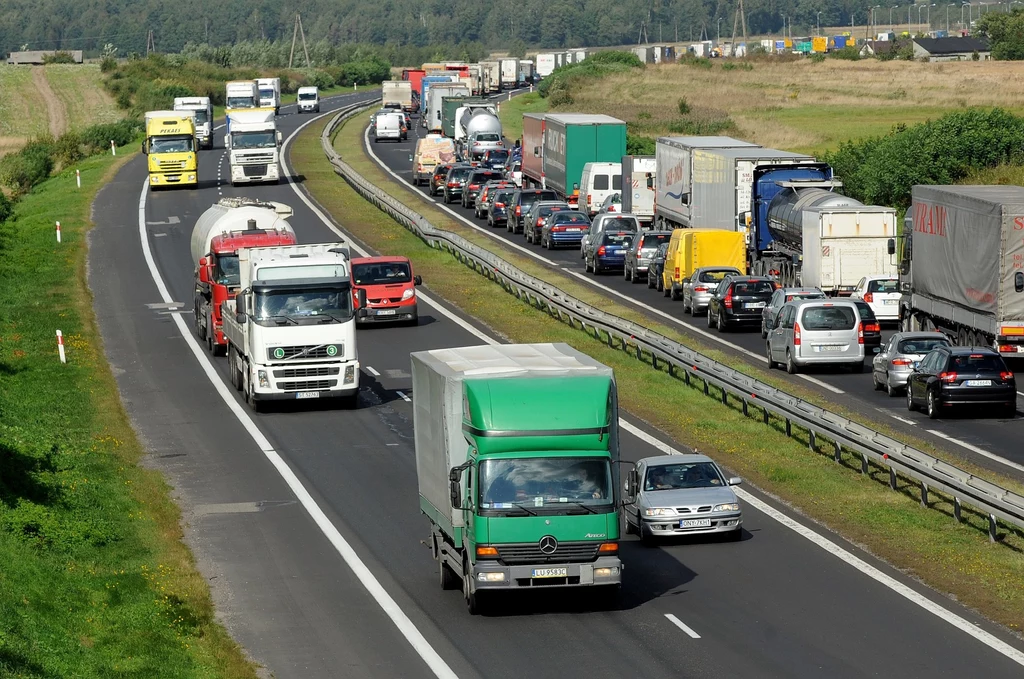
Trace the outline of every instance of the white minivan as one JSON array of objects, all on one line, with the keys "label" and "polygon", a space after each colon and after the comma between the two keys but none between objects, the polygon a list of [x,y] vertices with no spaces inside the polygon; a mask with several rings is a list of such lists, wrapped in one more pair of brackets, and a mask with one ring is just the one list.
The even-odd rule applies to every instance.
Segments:
[{"label": "white minivan", "polygon": [[863,372],[865,351],[863,327],[857,306],[854,302],[846,300],[802,299],[786,303],[777,314],[768,333],[766,350],[769,369],[782,365],[791,374],[796,374],[801,367],[812,365],[828,364],[849,366],[855,372]]},{"label": "white minivan", "polygon": [[592,217],[599,211],[606,198],[615,192],[621,192],[622,184],[622,171],[621,162],[591,162],[584,165],[580,185],[580,210]]},{"label": "white minivan", "polygon": [[297,105],[298,113],[305,113],[320,112],[320,102],[319,98],[318,87],[314,86],[304,86],[297,89]]},{"label": "white minivan", "polygon": [[376,143],[384,139],[392,139],[399,143],[402,137],[402,128],[404,124],[404,118],[401,112],[382,112],[375,115],[374,132]]}]

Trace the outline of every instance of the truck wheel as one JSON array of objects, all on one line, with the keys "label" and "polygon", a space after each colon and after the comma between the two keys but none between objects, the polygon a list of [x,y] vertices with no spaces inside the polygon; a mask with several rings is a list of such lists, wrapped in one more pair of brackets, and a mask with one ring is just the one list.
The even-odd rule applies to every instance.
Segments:
[{"label": "truck wheel", "polygon": [[245,399],[254,412],[260,412],[261,406],[260,402],[256,398],[254,392],[254,387],[250,379],[245,378]]},{"label": "truck wheel", "polygon": [[461,584],[458,576],[444,561],[437,543],[439,538],[435,537],[432,543],[434,559],[438,562],[439,572],[439,581],[441,589],[445,591],[459,589]]},{"label": "truck wheel", "polygon": [[239,373],[236,366],[236,354],[233,346],[229,344],[228,351],[229,379],[231,384],[236,390],[240,390],[239,377]]},{"label": "truck wheel", "polygon": [[464,562],[462,584],[463,592],[468,611],[470,615],[480,615],[482,612],[482,600],[481,593],[472,591],[472,585],[470,571],[468,564]]},{"label": "truck wheel", "polygon": [[608,585],[600,586],[597,595],[597,606],[604,610],[618,610],[621,604],[620,600],[621,588],[619,583],[614,585]]}]

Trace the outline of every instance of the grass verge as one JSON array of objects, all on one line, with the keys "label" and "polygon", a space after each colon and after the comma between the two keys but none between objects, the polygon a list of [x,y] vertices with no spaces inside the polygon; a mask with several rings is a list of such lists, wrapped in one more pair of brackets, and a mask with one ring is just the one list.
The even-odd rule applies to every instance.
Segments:
[{"label": "grass verge", "polygon": [[0,155],[19,149],[32,137],[46,133],[49,129],[45,102],[37,90],[33,78],[31,66],[17,65],[0,65],[0,90],[3,94],[0,98]]},{"label": "grass verge", "polygon": [[[91,205],[97,191],[132,154],[134,143],[115,156],[97,156],[80,163],[84,189],[75,191],[73,169],[43,183],[17,204],[16,216],[0,227],[0,407],[0,677],[126,677],[130,678],[255,677],[255,669],[216,620],[209,590],[183,543],[178,511],[160,474],[137,465],[144,453],[120,404],[117,385],[105,360],[85,278],[86,242]],[[64,332],[68,363],[62,366],[57,357],[56,328]],[[54,221],[60,219],[64,243],[55,243]]]},{"label": "grass verge", "polygon": [[501,109],[499,115],[504,136],[508,139],[514,140],[522,138],[523,122],[523,113],[547,112],[548,102],[536,92],[532,92],[516,96],[509,100],[500,102]]},{"label": "grass verge", "polygon": [[67,115],[68,129],[77,130],[96,124],[115,122],[124,117],[124,113],[118,109],[114,100],[103,87],[102,74],[98,64],[52,64],[44,67],[47,79],[53,91],[64,105]]},{"label": "grass verge", "polygon": [[[312,126],[297,139],[290,152],[296,171],[304,176],[306,186],[333,215],[343,215],[343,225],[354,236],[376,250],[410,257],[431,290],[505,337],[516,342],[565,342],[614,367],[623,407],[683,443],[707,452],[754,484],[904,570],[1016,631],[1024,622],[1024,537],[1012,531],[998,544],[988,543],[984,518],[973,513],[962,526],[951,520],[951,499],[932,493],[930,509],[920,508],[915,488],[902,479],[899,492],[889,491],[887,471],[872,467],[870,475],[857,475],[846,465],[835,464],[828,455],[811,453],[804,432],[787,439],[778,421],[767,427],[738,409],[707,398],[700,389],[642,364],[624,352],[569,327],[509,295],[445,253],[431,248],[365,201],[334,174],[319,148],[320,126]],[[337,146],[358,151],[349,160],[362,162],[358,153],[359,125],[350,125],[339,134]]]}]

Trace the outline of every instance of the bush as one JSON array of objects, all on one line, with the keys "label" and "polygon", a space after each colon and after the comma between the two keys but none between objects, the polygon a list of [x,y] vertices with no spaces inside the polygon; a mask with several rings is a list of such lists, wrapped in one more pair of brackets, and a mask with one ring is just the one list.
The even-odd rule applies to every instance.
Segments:
[{"label": "bush", "polygon": [[631,134],[627,132],[626,139],[626,155],[655,155],[655,149],[656,145],[655,140],[647,136]]},{"label": "bush", "polygon": [[102,73],[110,73],[117,68],[117,63],[116,59],[112,56],[105,56],[102,60],[100,65],[100,69]]},{"label": "bush", "polygon": [[13,213],[13,204],[8,197],[0,191],[0,222],[6,221]]},{"label": "bush", "polygon": [[589,82],[613,73],[625,72],[635,68],[644,68],[643,63],[633,53],[611,50],[590,55],[582,62],[566,65],[554,70],[550,76],[546,78],[538,85],[537,90],[541,97],[547,98],[556,89],[564,89],[566,94],[558,95],[565,100],[567,96],[571,103],[571,92],[585,82]]},{"label": "bush", "polygon": [[861,59],[860,52],[857,47],[848,44],[846,47],[830,52],[828,56],[832,58],[844,60],[857,61]]},{"label": "bush", "polygon": [[51,55],[43,55],[43,64],[72,64],[76,63],[70,52],[64,51],[57,51]]},{"label": "bush", "polygon": [[336,82],[335,78],[331,76],[328,72],[321,70],[312,70],[306,72],[306,81],[309,86],[315,86],[321,89],[328,89],[334,86]]},{"label": "bush", "polygon": [[819,53],[813,53],[809,56],[809,60],[813,63],[817,64],[824,63],[826,59],[826,55],[823,53],[817,52]]},{"label": "bush", "polygon": [[0,159],[0,184],[6,187],[16,196],[20,196],[48,178],[53,168],[54,162],[52,157],[46,150],[53,147],[42,145],[30,145],[18,153],[10,154]]},{"label": "bush", "polygon": [[678,111],[680,115],[686,115],[690,113],[690,106],[685,98],[680,98],[677,103]]}]

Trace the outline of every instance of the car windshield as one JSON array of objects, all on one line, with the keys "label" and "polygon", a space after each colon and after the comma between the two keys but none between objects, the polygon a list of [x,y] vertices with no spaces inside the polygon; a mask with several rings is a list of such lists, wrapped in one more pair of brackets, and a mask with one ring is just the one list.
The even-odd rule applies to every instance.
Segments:
[{"label": "car windshield", "polygon": [[560,212],[558,213],[554,213],[551,219],[551,223],[559,224],[564,223],[578,223],[589,224],[589,221],[587,217],[581,213],[577,212]]},{"label": "car windshield", "polygon": [[510,200],[512,193],[507,191],[501,191],[493,194],[493,203],[499,203],[506,204]]},{"label": "car windshield", "polygon": [[197,124],[207,123],[209,120],[206,109],[197,109],[193,111],[195,116],[195,120]]},{"label": "car windshield", "polygon": [[856,324],[856,315],[853,309],[847,306],[815,306],[805,307],[800,323],[801,327],[809,331],[840,330],[852,330]]},{"label": "car windshield", "polygon": [[900,341],[897,346],[897,352],[900,354],[926,354],[938,347],[943,346],[949,346],[949,341],[939,338],[922,338],[920,339],[908,339]]},{"label": "car windshield", "polygon": [[644,486],[645,491],[688,489],[718,487],[727,485],[721,474],[712,462],[697,462],[695,463],[681,463],[653,466],[647,470]]},{"label": "car windshield", "polygon": [[603,244],[610,245],[625,246],[631,243],[634,236],[634,233],[624,232],[614,232],[612,233],[607,233],[604,235],[602,240]]},{"label": "car windshield", "polygon": [[304,321],[332,322],[347,321],[352,315],[351,288],[346,284],[342,286],[334,286],[315,289],[291,289],[283,288],[254,290],[255,321],[283,323],[290,321],[297,323]]},{"label": "car windshield", "polygon": [[495,172],[477,172],[472,175],[469,183],[476,184],[482,184],[492,180],[500,178],[500,174]]},{"label": "car windshield", "polygon": [[667,242],[671,235],[666,232],[664,233],[649,233],[644,235],[640,245],[643,250],[656,249],[660,243]]},{"label": "car windshield", "polygon": [[475,141],[484,142],[496,142],[500,141],[500,136],[495,133],[478,133],[475,138]]},{"label": "car windshield", "polygon": [[789,302],[794,300],[807,299],[824,299],[825,295],[823,293],[813,292],[798,292],[796,293],[790,293],[785,295],[784,302]]},{"label": "car windshield", "polygon": [[231,287],[237,287],[240,281],[239,268],[239,259],[237,254],[225,254],[215,256],[213,276],[214,281],[218,284],[225,285]]},{"label": "car windshield", "polygon": [[752,280],[750,281],[740,281],[733,284],[733,294],[738,296],[749,295],[762,295],[774,293],[774,287],[772,283],[768,281],[760,281]]},{"label": "car windshield", "polygon": [[375,262],[353,264],[352,275],[355,284],[360,285],[393,284],[410,282],[412,278],[410,266],[404,262]]},{"label": "car windshield", "polygon": [[191,134],[186,136],[160,136],[150,137],[149,146],[149,151],[152,154],[165,153],[176,153],[189,152],[193,151],[193,146],[194,138]]},{"label": "car windshield", "polygon": [[233,149],[246,149],[273,148],[277,145],[274,131],[266,131],[264,132],[233,132],[231,135]]},{"label": "car windshield", "polygon": [[703,271],[699,274],[698,279],[699,282],[710,283],[719,283],[728,275],[735,275],[738,271],[730,269],[725,269],[721,270],[709,270]]},{"label": "car windshield", "polygon": [[444,165],[440,165],[435,168],[435,176],[443,176],[447,175],[448,171],[451,169],[450,166]]},{"label": "car windshield", "polygon": [[626,230],[631,231],[636,231],[638,226],[636,221],[629,218],[616,217],[603,220],[603,229],[608,230],[613,230],[622,231]]},{"label": "car windshield", "polygon": [[458,168],[451,170],[449,176],[449,181],[460,181],[465,180],[469,176],[472,171],[472,168]]},{"label": "car windshield", "polygon": [[898,279],[881,279],[879,280],[870,280],[868,283],[868,293],[894,293],[898,292]]},{"label": "car windshield", "polygon": [[1006,371],[1006,366],[1000,357],[989,354],[963,354],[951,356],[946,370],[958,372],[970,373],[975,372],[998,373]]},{"label": "car windshield", "polygon": [[561,457],[553,458],[490,459],[480,463],[479,478],[480,508],[485,509],[513,509],[518,503],[528,508],[557,506],[564,503],[578,503],[588,505],[606,505],[612,502],[611,468],[607,459],[595,458]]}]

